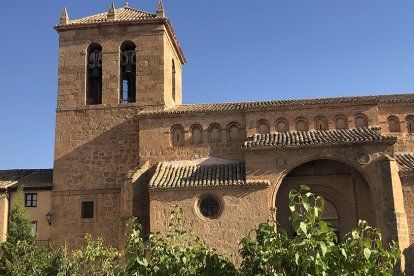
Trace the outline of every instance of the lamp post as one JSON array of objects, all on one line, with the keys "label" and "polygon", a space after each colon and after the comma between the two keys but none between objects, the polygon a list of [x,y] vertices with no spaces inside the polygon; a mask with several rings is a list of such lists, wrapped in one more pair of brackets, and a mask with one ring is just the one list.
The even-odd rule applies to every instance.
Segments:
[{"label": "lamp post", "polygon": [[47,221],[50,227],[52,220],[52,215],[50,211],[45,215]]}]

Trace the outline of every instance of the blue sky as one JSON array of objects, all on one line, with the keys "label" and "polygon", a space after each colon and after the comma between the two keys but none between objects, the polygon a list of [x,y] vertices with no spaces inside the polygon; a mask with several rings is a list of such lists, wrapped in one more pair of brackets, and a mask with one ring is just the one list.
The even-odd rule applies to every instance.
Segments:
[{"label": "blue sky", "polygon": [[[414,1],[352,0],[343,1],[337,0],[264,0],[260,1],[210,0],[206,1],[194,0],[164,0],[165,12],[172,22],[188,62],[184,68],[183,83],[184,103],[219,102],[357,95],[405,93],[414,91]],[[0,54],[0,120],[1,124],[0,147],[0,169],[21,168],[47,168],[53,166],[53,153],[57,79],[57,63],[58,35],[51,27],[58,22],[61,10],[67,6],[71,20],[108,10],[111,1],[60,0],[44,1],[21,0],[2,2]],[[154,13],[158,0],[128,1],[131,7]],[[123,6],[123,1],[114,1],[117,7]]]}]

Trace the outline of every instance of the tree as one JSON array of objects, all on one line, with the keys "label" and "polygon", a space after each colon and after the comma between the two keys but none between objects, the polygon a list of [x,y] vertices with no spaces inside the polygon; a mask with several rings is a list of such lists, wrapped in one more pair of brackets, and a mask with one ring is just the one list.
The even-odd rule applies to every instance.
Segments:
[{"label": "tree", "polygon": [[7,241],[12,244],[17,244],[18,241],[25,241],[29,244],[34,245],[36,242],[36,236],[32,233],[30,220],[25,210],[24,203],[24,196],[23,189],[19,188],[16,195],[15,201],[13,205],[10,213],[8,230]]},{"label": "tree", "polygon": [[56,275],[52,265],[53,256],[48,248],[38,248],[36,245],[36,236],[31,233],[31,224],[24,208],[23,191],[19,189],[14,203],[10,213],[8,234],[6,242],[0,245],[0,275],[20,276],[27,275]]}]

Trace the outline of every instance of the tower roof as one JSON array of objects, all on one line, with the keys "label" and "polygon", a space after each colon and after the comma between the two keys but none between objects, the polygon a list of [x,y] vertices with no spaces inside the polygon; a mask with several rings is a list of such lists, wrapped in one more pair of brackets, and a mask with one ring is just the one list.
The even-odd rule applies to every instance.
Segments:
[{"label": "tower roof", "polygon": [[59,32],[66,30],[75,29],[97,25],[116,24],[129,24],[133,23],[138,24],[142,23],[143,24],[163,24],[172,39],[178,54],[182,63],[185,65],[186,61],[178,40],[172,27],[171,23],[168,18],[166,18],[163,9],[161,16],[159,11],[160,7],[157,7],[157,14],[150,13],[129,7],[126,1],[123,7],[116,9],[113,3],[110,7],[109,11],[77,19],[69,20],[66,8],[64,9],[65,17],[63,21],[62,19],[63,15],[61,15],[61,22],[53,27]]},{"label": "tower roof", "polygon": [[136,9],[129,7],[126,5],[121,8],[115,9],[111,4],[110,13],[115,12],[115,19],[108,19],[108,12],[105,12],[94,15],[72,20],[68,20],[67,24],[59,24],[54,27],[58,28],[62,26],[85,25],[109,22],[141,21],[146,21],[151,20],[156,18],[156,14],[153,14]]}]

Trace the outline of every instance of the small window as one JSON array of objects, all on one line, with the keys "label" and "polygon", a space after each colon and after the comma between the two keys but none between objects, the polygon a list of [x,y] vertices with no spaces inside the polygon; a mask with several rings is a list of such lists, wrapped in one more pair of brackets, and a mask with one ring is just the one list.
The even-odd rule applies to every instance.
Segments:
[{"label": "small window", "polygon": [[391,132],[400,132],[400,123],[398,117],[394,116],[390,116],[388,119],[388,124],[390,133]]},{"label": "small window", "polygon": [[171,136],[172,141],[172,145],[175,146],[183,146],[184,144],[184,130],[182,126],[178,125],[174,126],[173,126],[171,133],[172,137]]},{"label": "small window", "polygon": [[414,133],[414,116],[409,116],[406,118],[407,124],[407,132],[410,133]]},{"label": "small window", "polygon": [[309,130],[307,121],[305,119],[301,118],[296,120],[296,130],[299,131],[307,131]]},{"label": "small window", "polygon": [[355,116],[355,127],[357,128],[368,127],[368,121],[366,116],[362,114],[359,114]]},{"label": "small window", "polygon": [[260,120],[259,122],[258,120],[257,127],[257,131],[259,134],[263,134],[270,133],[270,129],[269,124],[266,120]]},{"label": "small window", "polygon": [[231,142],[239,142],[240,140],[240,129],[238,125],[234,123],[228,127],[228,141]]},{"label": "small window", "polygon": [[209,129],[209,138],[211,143],[216,143],[221,142],[221,129],[219,125],[211,125]]},{"label": "small window", "polygon": [[33,236],[37,235],[37,221],[32,221],[31,224],[31,233]]},{"label": "small window", "polygon": [[28,193],[26,194],[25,195],[25,207],[37,207],[37,193]]},{"label": "small window", "polygon": [[82,202],[81,211],[81,218],[93,218],[94,216],[94,202],[92,201],[84,201],[86,202]]},{"label": "small window", "polygon": [[336,116],[335,123],[335,128],[338,129],[344,129],[348,128],[347,122],[345,117],[343,116],[338,116],[337,118]]},{"label": "small window", "polygon": [[193,126],[192,125],[191,132],[191,140],[192,144],[201,144],[203,139],[203,134],[201,126],[197,125]]},{"label": "small window", "polygon": [[216,197],[209,195],[208,195],[199,199],[199,211],[202,216],[211,219],[217,218],[220,215],[221,211],[221,206],[219,201]]},{"label": "small window", "polygon": [[327,130],[328,128],[328,123],[326,119],[327,118],[322,117],[318,117],[317,119],[316,117],[315,124],[315,129],[318,130]]},{"label": "small window", "polygon": [[284,119],[279,119],[276,123],[276,128],[277,132],[285,133],[289,131],[289,126],[286,120]]}]

